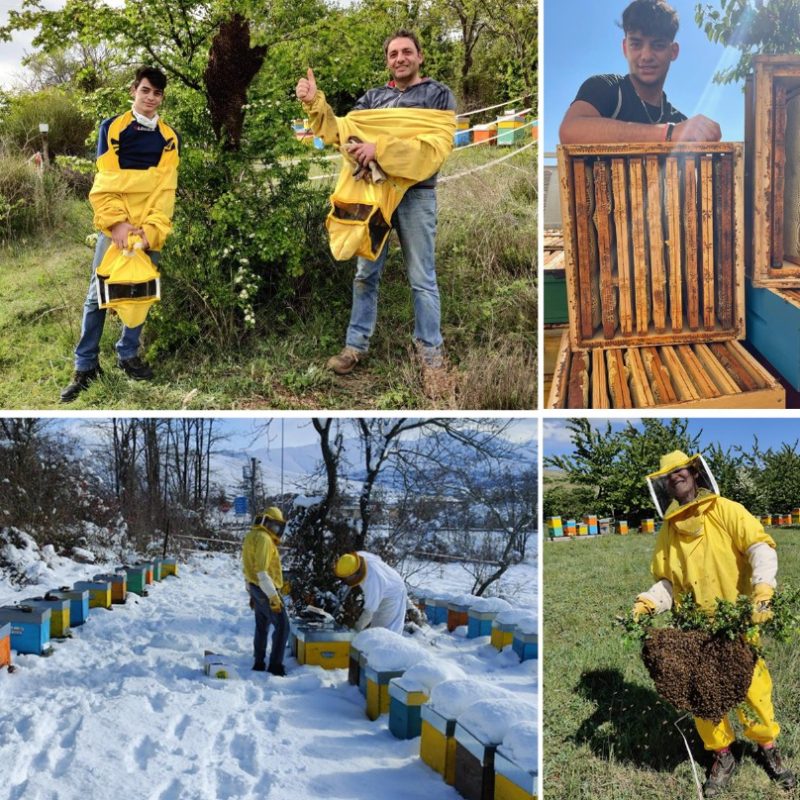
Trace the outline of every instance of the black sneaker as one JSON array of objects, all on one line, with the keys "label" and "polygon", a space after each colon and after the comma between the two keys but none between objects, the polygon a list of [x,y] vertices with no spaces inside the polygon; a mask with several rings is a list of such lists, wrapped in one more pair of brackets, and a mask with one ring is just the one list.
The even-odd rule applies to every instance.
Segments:
[{"label": "black sneaker", "polygon": [[271,674],[278,677],[285,677],[286,673],[285,669],[283,665],[277,666],[270,666],[267,671]]},{"label": "black sneaker", "polygon": [[706,781],[703,787],[703,793],[706,798],[714,797],[721,793],[728,785],[736,769],[736,760],[732,752],[728,749],[723,751],[716,751],[714,754],[714,759]]},{"label": "black sneaker", "polygon": [[71,383],[60,392],[60,401],[63,403],[69,403],[76,399],[80,393],[86,389],[94,380],[102,374],[102,369],[98,366],[86,371],[80,371],[76,370],[73,375]]},{"label": "black sneaker", "polygon": [[765,770],[771,779],[781,788],[788,791],[794,788],[796,783],[795,777],[791,770],[783,764],[781,756],[777,746],[767,748],[759,745],[758,752],[759,758]]},{"label": "black sneaker", "polygon": [[264,662],[255,662],[252,668],[252,671],[262,672],[266,671],[266,666]]},{"label": "black sneaker", "polygon": [[140,357],[136,356],[135,357],[123,360],[118,358],[117,362],[117,366],[125,372],[127,376],[135,380],[142,381],[151,380],[153,376],[152,368],[144,361]]}]

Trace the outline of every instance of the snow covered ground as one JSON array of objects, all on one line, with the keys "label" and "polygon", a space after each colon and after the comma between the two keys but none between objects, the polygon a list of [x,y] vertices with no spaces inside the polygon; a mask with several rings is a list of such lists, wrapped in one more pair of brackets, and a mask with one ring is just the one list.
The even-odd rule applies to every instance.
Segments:
[{"label": "snow covered ground", "polygon": [[[347,681],[346,671],[300,666],[287,654],[287,678],[250,672],[253,623],[236,557],[200,555],[181,565],[179,578],[170,577],[150,587],[149,598],[130,595],[126,606],[92,610],[87,624],[74,629],[73,638],[56,644],[51,658],[15,654],[16,673],[0,670],[0,800],[79,800],[136,796],[145,800],[308,799],[443,800],[460,796],[418,758],[419,740],[399,741],[388,732],[387,717],[371,723],[364,714],[364,698]],[[510,649],[498,654],[485,637],[467,641],[464,628],[450,634],[440,625],[418,638],[437,655],[457,662],[468,675],[511,691],[538,707],[537,661],[520,662]],[[9,604],[102,571],[104,566],[87,566],[57,558],[38,574],[39,584],[19,592],[0,581],[0,604]],[[459,566],[436,566],[420,576],[415,585],[463,593],[472,585]],[[515,603],[536,607],[536,572],[533,563],[515,566],[505,580],[515,591]],[[239,679],[217,680],[202,674],[203,650],[224,653],[239,671]]]}]

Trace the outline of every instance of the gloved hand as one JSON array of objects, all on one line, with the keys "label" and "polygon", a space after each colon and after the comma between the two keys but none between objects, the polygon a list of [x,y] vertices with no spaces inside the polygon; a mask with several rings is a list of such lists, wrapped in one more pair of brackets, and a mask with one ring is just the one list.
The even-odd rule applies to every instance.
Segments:
[{"label": "gloved hand", "polygon": [[291,584],[288,580],[284,580],[283,584],[280,591],[283,596],[287,596],[291,594],[291,588],[292,588]]},{"label": "gloved hand", "polygon": [[280,597],[276,596],[269,598],[270,609],[274,612],[280,612],[283,606]]},{"label": "gloved hand", "polygon": [[651,600],[640,595],[637,597],[632,609],[632,615],[635,621],[638,621],[640,617],[647,615],[652,615],[656,609],[655,603]]},{"label": "gloved hand", "polygon": [[774,613],[770,606],[774,593],[774,588],[768,584],[762,583],[754,585],[752,595],[753,611],[751,617],[752,624],[762,624],[767,622],[773,617]]}]

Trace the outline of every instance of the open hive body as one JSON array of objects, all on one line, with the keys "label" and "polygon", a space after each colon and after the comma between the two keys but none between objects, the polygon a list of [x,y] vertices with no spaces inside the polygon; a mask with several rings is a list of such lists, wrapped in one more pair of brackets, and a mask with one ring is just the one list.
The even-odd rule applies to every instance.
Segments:
[{"label": "open hive body", "polygon": [[745,174],[747,275],[747,324],[749,341],[795,389],[800,390],[800,225],[800,56],[796,55],[755,56],[753,62],[754,72],[747,80],[745,88]]},{"label": "open hive body", "polygon": [[782,388],[736,341],[744,337],[744,235],[743,146],[737,143],[706,144],[614,145],[560,146],[558,152],[561,189],[569,320],[569,334],[562,339],[548,405],[552,408],[636,408],[662,406],[722,407],[783,407],[786,399]]}]

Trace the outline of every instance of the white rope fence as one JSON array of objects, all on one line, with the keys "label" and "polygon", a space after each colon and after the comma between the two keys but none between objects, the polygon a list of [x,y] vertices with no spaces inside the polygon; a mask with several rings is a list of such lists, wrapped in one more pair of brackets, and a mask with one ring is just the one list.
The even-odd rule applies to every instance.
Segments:
[{"label": "white rope fence", "polygon": [[498,108],[507,106],[521,101],[527,99],[531,95],[523,95],[523,96],[501,103],[480,109],[461,113],[462,114],[457,115],[457,118],[473,116],[480,113]]},{"label": "white rope fence", "polygon": [[439,179],[438,183],[441,184],[464,177],[482,170],[487,169],[516,156],[536,145],[537,141],[533,141],[528,144],[502,157],[470,169],[463,172],[448,176]]}]

